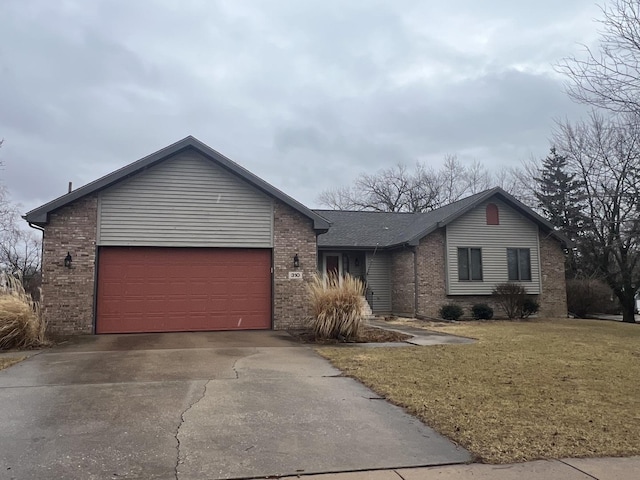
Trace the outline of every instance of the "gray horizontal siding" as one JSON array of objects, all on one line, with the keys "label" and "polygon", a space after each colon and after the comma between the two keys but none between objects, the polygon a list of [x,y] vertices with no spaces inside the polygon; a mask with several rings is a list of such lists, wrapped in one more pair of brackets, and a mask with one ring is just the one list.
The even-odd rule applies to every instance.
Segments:
[{"label": "gray horizontal siding", "polygon": [[[507,248],[529,248],[531,255],[531,281],[521,283],[530,294],[540,294],[540,270],[538,232],[538,227],[502,202],[494,201],[484,203],[447,226],[446,234],[447,244],[447,269],[448,295],[489,295],[497,283],[508,282]],[[482,252],[483,281],[458,281],[457,247],[480,247]],[[500,225],[486,225],[486,203],[495,203],[499,210]]]},{"label": "gray horizontal siding", "polygon": [[103,191],[99,198],[99,217],[98,244],[105,246],[149,246],[270,248],[273,242],[273,207],[271,199],[235,176],[195,152],[187,152],[170,159],[122,183]]},{"label": "gray horizontal siding", "polygon": [[372,299],[371,304],[372,311],[376,313],[383,312],[391,312],[391,277],[390,273],[391,266],[390,255],[386,252],[378,252],[374,255],[371,251],[366,254],[366,259],[367,275],[366,273],[367,288],[374,293],[367,298]]}]

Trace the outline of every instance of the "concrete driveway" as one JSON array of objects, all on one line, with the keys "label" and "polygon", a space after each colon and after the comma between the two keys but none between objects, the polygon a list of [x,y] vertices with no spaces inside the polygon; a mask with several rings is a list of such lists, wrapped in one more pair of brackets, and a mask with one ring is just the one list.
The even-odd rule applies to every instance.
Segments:
[{"label": "concrete driveway", "polygon": [[285,333],[264,331],[100,336],[86,337],[46,351],[0,373],[0,478],[15,479],[193,479],[242,478],[460,463],[470,460],[469,454],[353,380],[344,377],[310,349],[296,343]]}]

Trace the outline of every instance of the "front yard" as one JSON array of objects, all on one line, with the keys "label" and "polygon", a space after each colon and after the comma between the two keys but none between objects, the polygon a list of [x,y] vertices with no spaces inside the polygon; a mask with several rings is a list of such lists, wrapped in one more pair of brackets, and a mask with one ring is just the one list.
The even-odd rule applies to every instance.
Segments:
[{"label": "front yard", "polygon": [[454,325],[433,327],[440,331],[479,339],[477,344],[421,347],[364,349],[322,347],[317,350],[347,374],[359,380],[475,454],[478,460],[490,463],[505,463],[547,458],[638,455],[640,450],[640,326],[615,322],[561,319],[520,322],[466,322]]}]

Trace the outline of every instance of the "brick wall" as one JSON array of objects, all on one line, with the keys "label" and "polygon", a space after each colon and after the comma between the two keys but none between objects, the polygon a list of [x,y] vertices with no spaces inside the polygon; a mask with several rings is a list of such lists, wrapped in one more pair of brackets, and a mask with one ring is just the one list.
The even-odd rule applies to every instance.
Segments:
[{"label": "brick wall", "polygon": [[[48,325],[48,333],[56,335],[89,334],[93,332],[94,276],[95,269],[97,210],[97,197],[93,195],[79,200],[51,214],[49,223],[46,227],[43,239],[43,275],[42,284],[44,315]],[[73,259],[71,269],[64,268],[64,259],[69,251]]]},{"label": "brick wall", "polygon": [[[307,286],[317,269],[316,236],[311,220],[286,205],[276,202],[274,214],[274,290],[273,294],[274,328],[279,329],[302,327],[309,318],[310,314]],[[300,271],[303,275],[303,280],[289,279],[287,274],[292,271]],[[293,256],[298,253],[300,264],[298,269],[293,268]]]},{"label": "brick wall", "polygon": [[417,248],[418,294],[418,305],[417,316],[432,317],[438,317],[438,312],[441,306],[449,301],[446,296],[445,269],[445,234],[444,229],[439,229],[423,238]]},{"label": "brick wall", "polygon": [[404,316],[415,316],[415,286],[414,263],[414,254],[412,250],[406,248],[395,250],[391,253],[391,282],[392,310],[394,314]]},{"label": "brick wall", "polygon": [[552,318],[567,317],[567,306],[565,272],[565,256],[564,251],[560,243],[546,234],[540,232],[539,238],[541,266],[542,293],[540,297],[540,311],[539,315]]}]

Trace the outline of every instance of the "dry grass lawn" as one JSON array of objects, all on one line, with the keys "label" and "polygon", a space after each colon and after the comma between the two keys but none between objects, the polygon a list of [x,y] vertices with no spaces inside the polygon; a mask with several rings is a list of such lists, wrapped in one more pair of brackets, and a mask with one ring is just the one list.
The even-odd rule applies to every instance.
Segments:
[{"label": "dry grass lawn", "polygon": [[21,356],[23,357],[0,357],[0,370],[7,368],[25,359],[27,357]]},{"label": "dry grass lawn", "polygon": [[466,322],[449,326],[433,326],[437,330],[478,339],[477,344],[398,348],[352,349],[321,347],[317,350],[347,374],[356,378],[393,402],[401,406],[476,455],[478,460],[490,463],[506,463],[546,458],[639,455],[640,450],[640,326],[615,322],[563,319],[559,320],[533,320],[526,322]]}]

